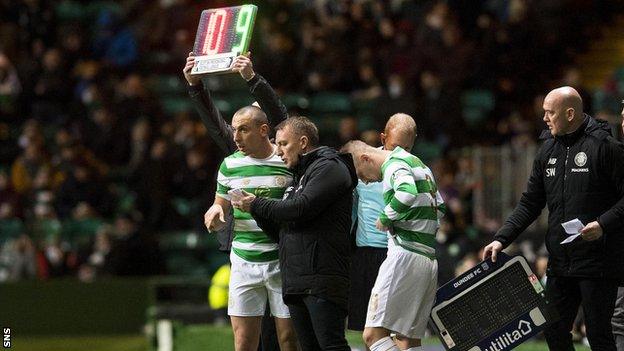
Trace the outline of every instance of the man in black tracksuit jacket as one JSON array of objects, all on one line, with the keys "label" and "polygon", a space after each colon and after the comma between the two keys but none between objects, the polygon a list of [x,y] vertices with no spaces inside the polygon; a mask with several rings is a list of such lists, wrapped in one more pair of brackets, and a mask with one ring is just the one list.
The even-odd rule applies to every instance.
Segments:
[{"label": "man in black tracksuit jacket", "polygon": [[278,152],[288,167],[294,174],[293,186],[288,187],[282,201],[247,195],[240,204],[233,204],[252,214],[259,226],[268,233],[279,231],[279,254],[284,300],[289,308],[298,338],[303,350],[350,350],[345,338],[345,321],[347,313],[349,285],[350,234],[353,191],[358,181],[351,154],[340,154],[333,149],[318,145],[318,132],[315,125],[304,117],[291,117],[276,127]]},{"label": "man in black tracksuit jacket", "polygon": [[[560,320],[547,327],[545,334],[550,350],[574,350],[570,333],[579,305],[583,306],[588,340],[593,350],[615,350],[610,320],[613,314],[617,288],[624,280],[624,147],[611,136],[609,125],[582,113],[582,100],[574,88],[565,87],[552,90],[544,100],[544,121],[548,124],[550,131],[545,131],[541,137],[545,140],[536,157],[526,190],[516,208],[495,236],[494,241],[485,248],[484,257],[496,258],[496,253],[507,246],[537,218],[547,203],[549,211],[549,222],[545,240],[549,255],[547,273],[546,294],[561,316]],[[581,237],[568,244],[560,244],[567,236],[561,224],[576,218],[586,225],[581,231]]]}]

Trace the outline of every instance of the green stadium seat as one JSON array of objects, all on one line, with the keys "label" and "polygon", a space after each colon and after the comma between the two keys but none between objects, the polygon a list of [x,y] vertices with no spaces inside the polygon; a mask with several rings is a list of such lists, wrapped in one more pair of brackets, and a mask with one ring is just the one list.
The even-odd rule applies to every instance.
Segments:
[{"label": "green stadium seat", "polygon": [[374,117],[374,112],[378,102],[378,99],[354,99],[352,103],[354,114],[358,121],[358,128],[360,132],[372,129],[378,129],[377,123]]},{"label": "green stadium seat", "polygon": [[197,233],[193,231],[171,231],[169,232],[165,232],[160,235],[158,240],[161,250],[167,252],[167,251],[184,250],[218,250],[219,244],[214,235],[209,235],[206,233]]},{"label": "green stadium seat", "polygon": [[62,226],[61,222],[57,219],[40,219],[35,221],[31,224],[30,233],[32,238],[35,243],[39,245],[48,242],[54,242],[60,240],[62,232]]},{"label": "green stadium seat", "polygon": [[164,110],[167,114],[173,115],[184,112],[189,112],[193,110],[193,105],[188,96],[184,95],[180,95],[180,96],[164,98],[162,100],[162,106]]},{"label": "green stadium seat", "polygon": [[0,247],[5,243],[10,240],[14,239],[18,237],[22,234],[25,233],[24,226],[23,222],[19,219],[7,219],[3,220],[0,220]]},{"label": "green stadium seat", "polygon": [[254,101],[253,96],[249,92],[245,91],[238,91],[236,92],[232,92],[220,94],[214,94],[213,97],[217,109],[221,112],[222,116],[228,120],[231,120],[232,115],[239,109],[245,106],[251,105]]},{"label": "green stadium seat", "polygon": [[114,14],[118,15],[122,14],[123,10],[121,4],[114,1],[94,1],[87,4],[85,12],[92,18],[96,18],[102,11],[109,11]]},{"label": "green stadium seat", "polygon": [[423,141],[417,141],[413,148],[413,154],[417,155],[425,164],[431,164],[435,160],[442,156],[442,148],[437,144],[429,142]]},{"label": "green stadium seat", "polygon": [[473,127],[477,126],[483,122],[487,118],[489,113],[494,109],[495,103],[495,99],[493,93],[488,90],[468,90],[463,93],[461,99],[463,108],[462,115],[468,126]]},{"label": "green stadium seat", "polygon": [[57,4],[55,11],[56,15],[61,22],[81,21],[85,20],[85,14],[87,14],[83,5],[76,1],[70,0],[64,0]]},{"label": "green stadium seat", "polygon": [[592,107],[594,113],[604,110],[609,111],[613,113],[618,113],[621,109],[621,100],[617,98],[612,94],[608,94],[602,90],[598,90],[593,93],[592,100]]},{"label": "green stadium seat", "polygon": [[280,98],[283,104],[286,106],[288,110],[295,109],[305,110],[309,107],[310,103],[309,99],[308,99],[307,95],[301,94],[285,94]]},{"label": "green stadium seat", "polygon": [[103,220],[94,218],[93,219],[69,220],[63,223],[63,238],[70,243],[74,247],[84,247],[90,244],[97,232],[105,223]]},{"label": "green stadium seat", "polygon": [[136,198],[137,196],[133,192],[121,190],[118,194],[118,199],[116,209],[116,214],[121,214],[128,213],[132,212],[135,208]]},{"label": "green stadium seat", "polygon": [[310,98],[310,106],[311,114],[318,113],[338,112],[341,113],[351,113],[351,109],[352,109],[350,97],[346,94],[340,93],[324,92],[322,93],[318,93]]},{"label": "green stadium seat", "polygon": [[247,83],[242,79],[238,73],[234,74],[226,74],[208,77],[209,81],[207,83],[211,91],[220,93],[239,92],[244,92],[249,94],[249,89]]},{"label": "green stadium seat", "polygon": [[185,93],[187,89],[184,82],[182,78],[176,75],[157,75],[150,79],[148,83],[149,88],[157,95],[162,97],[169,96],[174,96],[179,95]]}]

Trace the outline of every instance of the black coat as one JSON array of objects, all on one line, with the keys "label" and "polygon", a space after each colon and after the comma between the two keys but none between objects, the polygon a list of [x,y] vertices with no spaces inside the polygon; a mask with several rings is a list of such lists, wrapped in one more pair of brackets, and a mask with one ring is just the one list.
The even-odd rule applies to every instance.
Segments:
[{"label": "black coat", "polygon": [[293,295],[314,295],[331,301],[346,309],[348,300],[349,282],[350,247],[349,236],[351,224],[352,202],[352,192],[357,184],[357,178],[351,155],[341,154],[329,147],[321,147],[302,156],[294,170],[295,178],[293,185],[287,189],[283,200],[256,198],[252,204],[250,212],[265,231],[270,233],[275,223],[279,223],[279,254],[282,277],[284,299],[287,304]]},{"label": "black coat", "polygon": [[[516,208],[494,238],[507,246],[538,217],[545,204],[549,205],[549,223],[545,241],[549,254],[548,275],[559,276],[624,279],[624,147],[611,136],[608,124],[586,115],[583,125],[576,132],[560,137],[552,137],[548,130],[541,135],[545,140],[534,161],[532,173],[529,179],[527,189]],[[586,241],[579,238],[568,244],[559,244],[568,236],[560,224],[576,218],[585,224],[598,220],[604,234],[600,239],[593,241]]]}]

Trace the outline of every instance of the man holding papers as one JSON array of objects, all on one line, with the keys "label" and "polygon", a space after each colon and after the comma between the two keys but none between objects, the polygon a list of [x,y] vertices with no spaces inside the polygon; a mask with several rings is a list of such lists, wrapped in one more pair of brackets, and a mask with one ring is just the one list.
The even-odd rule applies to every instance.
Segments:
[{"label": "man holding papers", "polygon": [[[544,115],[543,119],[550,129],[542,134],[543,144],[536,156],[526,190],[516,208],[495,236],[493,242],[484,248],[484,258],[491,257],[494,261],[498,253],[512,242],[538,217],[546,204],[549,210],[549,224],[545,239],[549,255],[546,290],[547,296],[557,309],[562,319],[547,327],[545,334],[550,350],[574,350],[570,331],[579,306],[583,307],[588,337],[592,350],[616,350],[611,325],[618,285],[624,281],[624,199],[624,146],[611,136],[609,125],[583,113],[582,99],[576,90],[570,87],[563,87],[550,91],[543,103]],[[580,237],[563,244],[568,235],[563,227],[564,222],[569,231],[580,233]]]}]

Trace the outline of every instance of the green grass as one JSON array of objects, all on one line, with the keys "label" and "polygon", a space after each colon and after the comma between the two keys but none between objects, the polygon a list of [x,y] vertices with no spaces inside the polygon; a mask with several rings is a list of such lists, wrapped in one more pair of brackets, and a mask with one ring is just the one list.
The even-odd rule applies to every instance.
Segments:
[{"label": "green grass", "polygon": [[[22,351],[148,351],[148,341],[145,336],[139,335],[103,336],[59,337],[22,337],[14,333],[12,340],[13,344],[11,350]],[[198,325],[184,328],[178,331],[175,336],[176,340],[176,351],[202,351],[217,350],[222,351],[233,350],[233,339],[231,327],[221,327]],[[549,350],[543,341],[529,341],[515,349],[521,351],[544,351]],[[361,333],[353,332],[347,332],[347,338],[351,346],[363,349]],[[437,338],[429,338],[425,341],[425,345],[439,345],[440,343]],[[576,350],[590,350],[586,347],[576,345]]]},{"label": "green grass", "polygon": [[147,340],[145,336],[139,335],[101,336],[86,336],[74,337],[70,336],[56,337],[52,336],[48,337],[39,336],[35,337],[20,337],[19,334],[12,334],[12,346],[10,350],[19,351],[147,351]]}]

